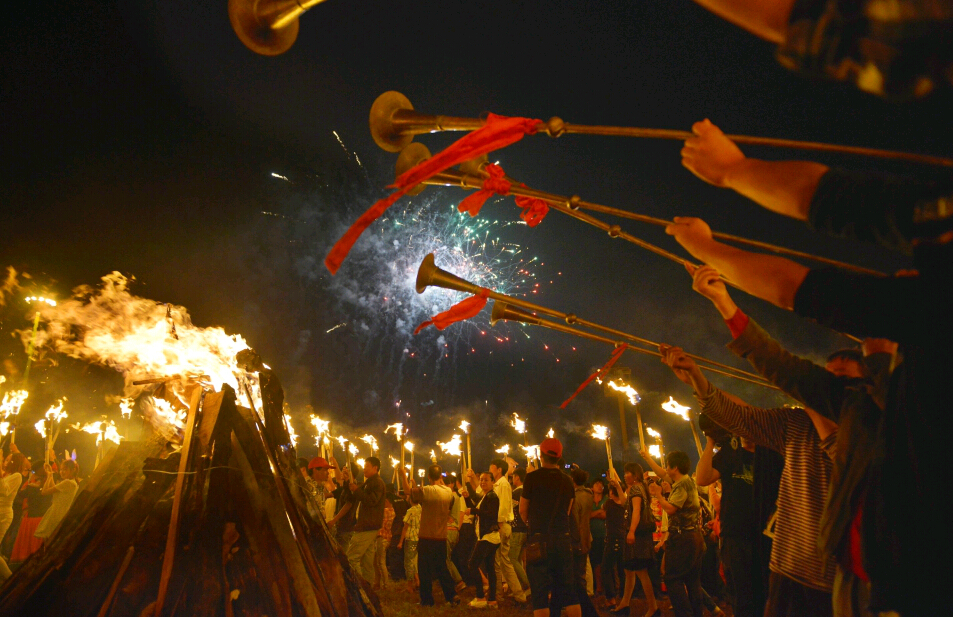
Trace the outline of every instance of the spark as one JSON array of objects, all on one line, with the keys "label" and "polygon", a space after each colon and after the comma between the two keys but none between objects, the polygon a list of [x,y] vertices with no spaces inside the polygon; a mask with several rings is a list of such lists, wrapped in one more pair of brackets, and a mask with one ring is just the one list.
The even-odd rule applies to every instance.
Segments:
[{"label": "spark", "polygon": [[286,176],[279,174],[275,172],[271,172],[271,176],[275,178],[283,180],[290,183],[290,180]]},{"label": "spark", "polygon": [[346,326],[347,324],[346,322],[342,322],[325,331],[327,335],[328,334],[339,328]]}]

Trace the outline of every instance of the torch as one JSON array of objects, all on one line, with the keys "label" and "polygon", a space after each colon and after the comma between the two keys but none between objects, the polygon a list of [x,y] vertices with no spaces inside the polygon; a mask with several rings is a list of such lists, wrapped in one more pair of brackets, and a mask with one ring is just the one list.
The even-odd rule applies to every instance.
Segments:
[{"label": "torch", "polygon": [[393,468],[393,482],[396,486],[398,479],[398,468],[400,461],[394,457],[389,455],[389,460]]},{"label": "torch", "polygon": [[466,421],[461,421],[459,428],[463,431],[466,436],[466,440],[467,452],[465,462],[465,468],[473,468],[472,461],[472,455],[470,437],[469,429],[470,423]]},{"label": "torch", "polygon": [[30,394],[25,390],[15,390],[6,392],[0,405],[0,435],[5,436],[9,433],[11,434],[11,444],[14,443],[16,423],[17,416],[22,406]]},{"label": "torch", "polygon": [[298,437],[292,426],[291,421],[291,416],[288,414],[284,414],[284,418],[291,443],[293,448],[296,448],[297,441]]},{"label": "torch", "polygon": [[649,446],[649,451],[650,455],[658,457],[664,467],[662,444],[661,434],[650,427],[646,426],[646,432],[656,440],[657,444],[653,446]]},{"label": "torch", "polygon": [[412,474],[414,467],[414,459],[415,455],[414,450],[414,444],[406,440],[403,445],[405,450],[409,451],[411,456],[410,467],[411,473],[410,475],[412,480]]},{"label": "torch", "polygon": [[453,434],[449,443],[437,442],[437,444],[444,453],[449,455],[458,457],[458,461],[460,462],[462,471],[465,473],[465,469],[463,468],[462,459],[463,454],[461,449],[462,441],[461,437],[457,434]]},{"label": "torch", "polygon": [[670,396],[669,400],[662,404],[662,409],[670,413],[677,415],[688,422],[691,428],[693,436],[699,456],[701,457],[703,450],[696,427],[689,414],[690,408],[679,404]]},{"label": "torch", "polygon": [[594,439],[604,440],[607,454],[609,478],[620,482],[617,472],[614,467],[611,452],[611,445],[609,439],[609,431],[607,426],[593,424],[591,435]]},{"label": "torch", "polygon": [[330,427],[330,421],[326,421],[315,415],[310,415],[310,421],[315,428],[316,434],[315,443],[319,448],[321,455],[329,461],[333,456],[331,450],[331,440],[329,439]]},{"label": "torch", "polygon": [[524,442],[524,446],[528,447],[529,445],[526,424],[524,420],[520,419],[518,413],[513,413],[513,419],[511,425],[516,431],[518,433],[523,435]]},{"label": "torch", "polygon": [[540,450],[538,445],[534,445],[530,446],[519,446],[523,450],[527,458],[527,463],[533,460],[537,460],[537,464],[541,466],[540,457]]},{"label": "torch", "polygon": [[639,393],[632,387],[619,379],[610,381],[606,384],[613,390],[619,392],[619,400],[621,424],[623,431],[623,444],[627,443],[627,434],[625,430],[625,423],[623,407],[623,397],[627,398],[629,402],[635,409],[637,417],[637,423],[639,428],[640,448],[645,449],[645,442],[641,414],[640,409],[638,405],[641,399]]},{"label": "torch", "polygon": [[27,303],[38,305],[35,312],[31,338],[27,350],[27,361],[23,376],[23,385],[27,384],[35,350],[35,343],[38,331],[39,322],[41,317],[39,305],[44,304],[53,307],[57,305],[54,300],[42,297],[30,296],[25,299]]},{"label": "torch", "polygon": [[371,456],[375,455],[378,449],[378,444],[375,437],[366,434],[360,439],[369,445],[371,452]]},{"label": "torch", "polygon": [[[358,448],[352,443],[348,443],[348,451],[352,458],[356,458],[359,453]],[[363,460],[360,461],[360,467],[363,467]],[[355,476],[352,472],[352,478]],[[354,461],[357,462],[357,460]]]},{"label": "torch", "polygon": [[55,445],[60,432],[62,420],[66,418],[67,414],[64,409],[65,396],[45,412],[45,417],[36,423],[35,427],[40,434],[46,441],[46,447],[45,460],[48,465],[50,461],[50,453]]},{"label": "torch", "polygon": [[[405,434],[402,423],[396,423],[392,425],[388,425],[385,429],[385,433],[389,432],[392,430],[394,431],[396,440],[398,441],[400,453],[400,464],[404,465],[404,446],[403,437]],[[398,401],[397,405],[399,406],[400,402]]]},{"label": "torch", "polygon": [[433,464],[437,464],[437,457],[435,453],[435,450],[432,449],[430,452],[430,458]]},{"label": "torch", "polygon": [[345,466],[349,465],[350,463],[349,457],[349,453],[348,449],[346,445],[349,441],[344,437],[339,435],[336,439],[345,455]]}]

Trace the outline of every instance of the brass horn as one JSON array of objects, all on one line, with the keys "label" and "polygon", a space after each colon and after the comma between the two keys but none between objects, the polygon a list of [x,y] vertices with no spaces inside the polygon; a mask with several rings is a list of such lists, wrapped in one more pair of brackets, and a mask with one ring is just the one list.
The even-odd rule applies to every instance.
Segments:
[{"label": "brass horn", "polygon": [[[536,190],[508,178],[512,183],[510,194],[539,198],[548,203],[552,208],[605,231],[611,237],[625,240],[677,263],[695,265],[690,261],[621,230],[620,226],[606,223],[579,210],[591,210],[658,226],[666,226],[672,222],[664,219],[642,215],[611,207],[585,201],[577,196],[567,197]],[[437,174],[413,188],[408,194],[417,195],[425,189],[424,185],[455,186],[466,189],[480,189],[485,175],[483,168],[487,160],[484,156],[458,165],[459,170],[448,170]],[[844,269],[876,276],[886,276],[878,271],[848,263],[730,234],[712,231],[712,236],[717,239],[746,245],[798,258],[809,259]],[[432,157],[430,151],[420,142],[412,142],[403,150],[397,160],[396,173],[398,177],[419,163]]]},{"label": "brass horn", "polygon": [[[499,320],[514,321],[531,325],[536,325],[588,339],[606,343],[618,347],[622,342],[573,328],[569,326],[543,319],[519,309],[509,306],[503,301],[495,300],[492,310],[490,323],[493,327]],[[761,376],[736,369],[690,354],[685,354],[700,362],[698,366],[703,370],[731,377],[780,391],[781,389],[765,381]],[[661,358],[661,353],[657,351],[634,346],[627,346],[625,349]],[[733,372],[726,371],[700,363],[705,362],[717,366],[724,366]]]},{"label": "brass horn", "polygon": [[[485,123],[485,119],[421,114],[416,112],[407,97],[397,91],[389,91],[380,95],[372,105],[370,116],[370,129],[375,142],[383,149],[390,152],[398,152],[408,145],[416,135],[444,131],[471,131],[481,128]],[[941,157],[871,148],[742,135],[725,135],[733,141],[742,144],[831,152],[895,160],[902,160],[945,167],[953,167],[953,159]],[[580,134],[676,140],[683,141],[695,135],[689,131],[630,127],[586,125],[566,123],[560,118],[554,117],[546,122],[540,121],[537,131],[556,138],[564,134]]]},{"label": "brass horn", "polygon": [[[500,319],[510,319],[508,315],[519,316],[516,320],[521,322],[524,318],[537,321],[525,321],[533,325],[539,325],[560,331],[607,343],[618,344],[618,341],[579,330],[569,326],[573,325],[603,332],[640,345],[657,348],[658,343],[618,330],[579,318],[574,314],[557,311],[522,299],[509,296],[487,289],[489,298],[503,304],[501,311],[498,315],[495,303],[491,319],[491,324]],[[431,252],[424,259],[419,267],[416,282],[416,293],[423,293],[429,285],[477,295],[483,292],[483,288],[436,266],[434,256]],[[695,360],[733,372],[729,373],[713,369],[718,372],[763,385],[771,386],[759,375],[691,354],[685,354]],[[562,320],[568,325],[547,321],[523,311],[506,313],[506,309],[516,311],[507,305],[513,305],[532,312],[549,316]],[[643,352],[658,356],[658,351],[639,349]]]},{"label": "brass horn", "polygon": [[229,0],[228,7],[229,17],[234,30],[241,41],[251,50],[261,55],[272,56],[280,55],[289,49],[296,40],[299,29],[299,18],[301,14],[325,0]]}]

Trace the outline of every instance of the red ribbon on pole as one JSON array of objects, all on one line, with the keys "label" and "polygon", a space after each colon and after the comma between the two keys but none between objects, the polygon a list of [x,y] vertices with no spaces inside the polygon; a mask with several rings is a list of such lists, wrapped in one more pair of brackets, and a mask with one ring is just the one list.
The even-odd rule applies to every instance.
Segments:
[{"label": "red ribbon on pole", "polygon": [[[485,203],[492,195],[508,195],[512,187],[511,183],[505,179],[505,173],[498,164],[486,164],[485,169],[490,176],[484,180],[481,189],[465,198],[458,206],[458,211],[467,213],[473,217],[477,216]],[[549,210],[549,205],[542,199],[518,195],[515,199],[517,205],[524,210],[519,216],[530,227],[535,227],[543,220]]]},{"label": "red ribbon on pole", "polygon": [[422,323],[414,330],[414,335],[416,335],[428,326],[433,325],[439,330],[443,330],[450,325],[476,316],[487,305],[489,289],[482,289],[479,295],[475,295],[465,299],[452,306],[447,310],[436,315],[429,320]]},{"label": "red ribbon on pole", "polygon": [[560,408],[563,409],[595,379],[601,379],[617,361],[628,346],[625,342],[613,351],[613,353],[609,360],[597,371],[588,377],[577,389],[572,395],[561,404]]},{"label": "red ribbon on pole", "polygon": [[325,259],[325,265],[332,274],[336,274],[342,263],[361,234],[392,205],[413,187],[441,172],[460,163],[513,144],[527,135],[535,134],[542,123],[540,120],[516,117],[507,117],[489,114],[484,126],[464,136],[439,153],[415,166],[404,173],[389,187],[398,189],[389,196],[377,202],[355,221],[333,247]]}]

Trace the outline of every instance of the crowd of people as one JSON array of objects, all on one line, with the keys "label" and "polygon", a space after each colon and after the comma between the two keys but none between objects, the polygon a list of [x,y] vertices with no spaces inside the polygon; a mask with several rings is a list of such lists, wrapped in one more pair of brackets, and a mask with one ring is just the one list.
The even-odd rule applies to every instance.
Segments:
[{"label": "crowd of people", "polygon": [[54,452],[50,452],[50,462],[40,459],[32,463],[13,443],[10,447],[10,453],[4,458],[0,480],[0,584],[12,575],[11,568],[15,568],[34,553],[42,549],[44,542],[51,537],[65,517],[77,492],[79,467],[71,457],[59,462]]}]

